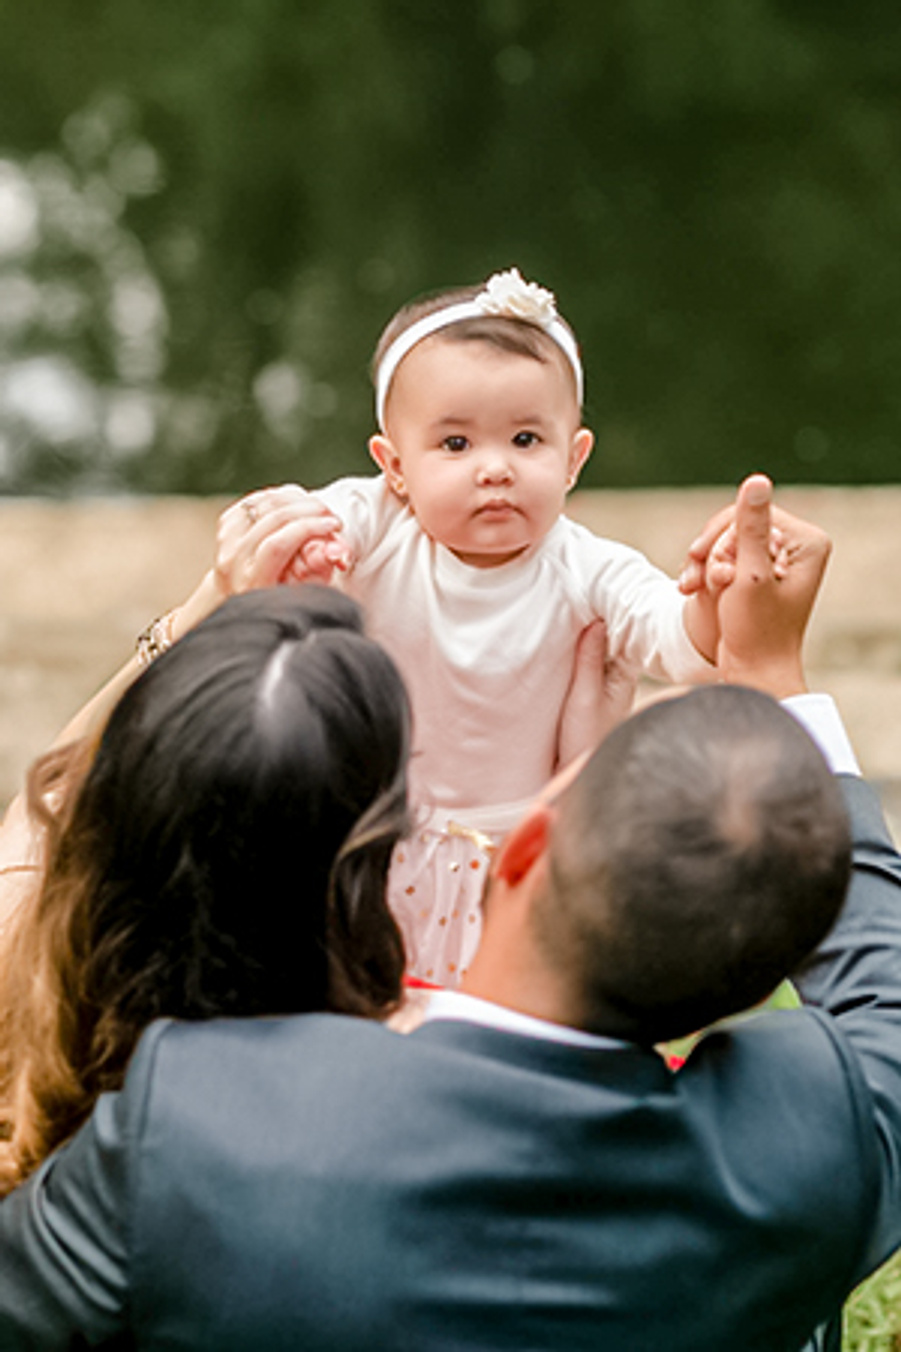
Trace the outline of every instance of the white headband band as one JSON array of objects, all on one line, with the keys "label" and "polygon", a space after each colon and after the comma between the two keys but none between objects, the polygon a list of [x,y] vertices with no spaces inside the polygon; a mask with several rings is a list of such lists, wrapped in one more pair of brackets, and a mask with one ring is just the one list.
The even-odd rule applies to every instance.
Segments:
[{"label": "white headband band", "polygon": [[415,345],[440,330],[463,320],[495,316],[526,321],[540,327],[561,349],[571,365],[575,379],[578,403],[582,405],[584,380],[578,348],[572,333],[558,318],[554,294],[534,283],[526,282],[517,269],[493,274],[476,297],[428,314],[405,329],[385,352],[376,374],[376,409],[379,428],[384,432],[385,403],[390,385],[399,364]]}]

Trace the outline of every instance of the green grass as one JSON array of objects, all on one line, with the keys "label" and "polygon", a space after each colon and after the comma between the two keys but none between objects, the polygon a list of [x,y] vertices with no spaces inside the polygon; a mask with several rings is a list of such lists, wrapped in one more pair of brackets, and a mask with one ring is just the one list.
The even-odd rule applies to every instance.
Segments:
[{"label": "green grass", "polygon": [[901,1352],[901,1249],[887,1263],[857,1288],[846,1304],[844,1318],[843,1352]]}]

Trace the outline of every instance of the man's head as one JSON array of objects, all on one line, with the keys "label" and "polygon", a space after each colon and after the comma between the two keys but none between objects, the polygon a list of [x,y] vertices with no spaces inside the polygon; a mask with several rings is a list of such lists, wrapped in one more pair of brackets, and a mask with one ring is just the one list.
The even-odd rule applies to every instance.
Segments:
[{"label": "man's head", "polygon": [[539,964],[570,1001],[570,1018],[586,1027],[623,1032],[649,1043],[680,1036],[761,1001],[811,950],[834,922],[846,890],[850,865],[849,831],[839,791],[818,750],[795,720],[767,696],[739,687],[715,686],[651,706],[616,728],[548,812],[547,844],[529,907],[530,938]]}]

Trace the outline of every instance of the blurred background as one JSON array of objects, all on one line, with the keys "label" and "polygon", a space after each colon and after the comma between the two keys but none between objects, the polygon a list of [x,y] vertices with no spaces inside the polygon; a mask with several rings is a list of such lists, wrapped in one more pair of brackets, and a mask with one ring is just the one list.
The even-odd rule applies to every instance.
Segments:
[{"label": "blurred background", "polygon": [[39,0],[1,0],[4,39],[0,51],[0,492],[231,492],[291,476],[311,484],[367,466],[364,443],[372,423],[367,364],[381,327],[400,304],[425,290],[478,280],[513,263],[554,291],[582,341],[588,374],[588,417],[600,441],[586,483],[628,486],[728,483],[761,466],[781,482],[874,483],[898,480],[901,431],[901,8],[874,0],[516,0]]},{"label": "blurred background", "polygon": [[382,325],[415,294],[481,279],[512,264],[554,291],[583,344],[595,453],[574,510],[597,529],[640,545],[660,565],[676,569],[693,532],[746,472],[761,468],[837,537],[836,555],[810,639],[816,679],[839,694],[868,768],[901,811],[901,530],[901,6],[866,0],[423,0],[0,0],[0,804],[64,717],[128,654],[134,632],[181,597],[210,558],[214,518],[225,496],[289,478],[311,485],[370,468],[364,445],[373,425],[368,363]]}]

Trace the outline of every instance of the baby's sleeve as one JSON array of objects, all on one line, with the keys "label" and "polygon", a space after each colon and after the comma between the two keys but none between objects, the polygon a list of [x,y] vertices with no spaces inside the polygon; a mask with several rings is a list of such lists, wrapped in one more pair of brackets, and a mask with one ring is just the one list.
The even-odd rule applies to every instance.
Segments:
[{"label": "baby's sleeve", "polygon": [[384,501],[386,489],[382,475],[342,478],[310,492],[342,521],[342,534],[352,551],[355,562],[367,557],[371,552],[380,535],[386,505]]},{"label": "baby's sleeve", "polygon": [[657,679],[679,684],[710,681],[716,670],[695,648],[684,626],[685,598],[674,581],[634,548],[596,536],[572,522],[573,532],[570,540],[574,570],[581,575],[590,613],[606,622],[609,659],[622,661],[633,670]]}]

